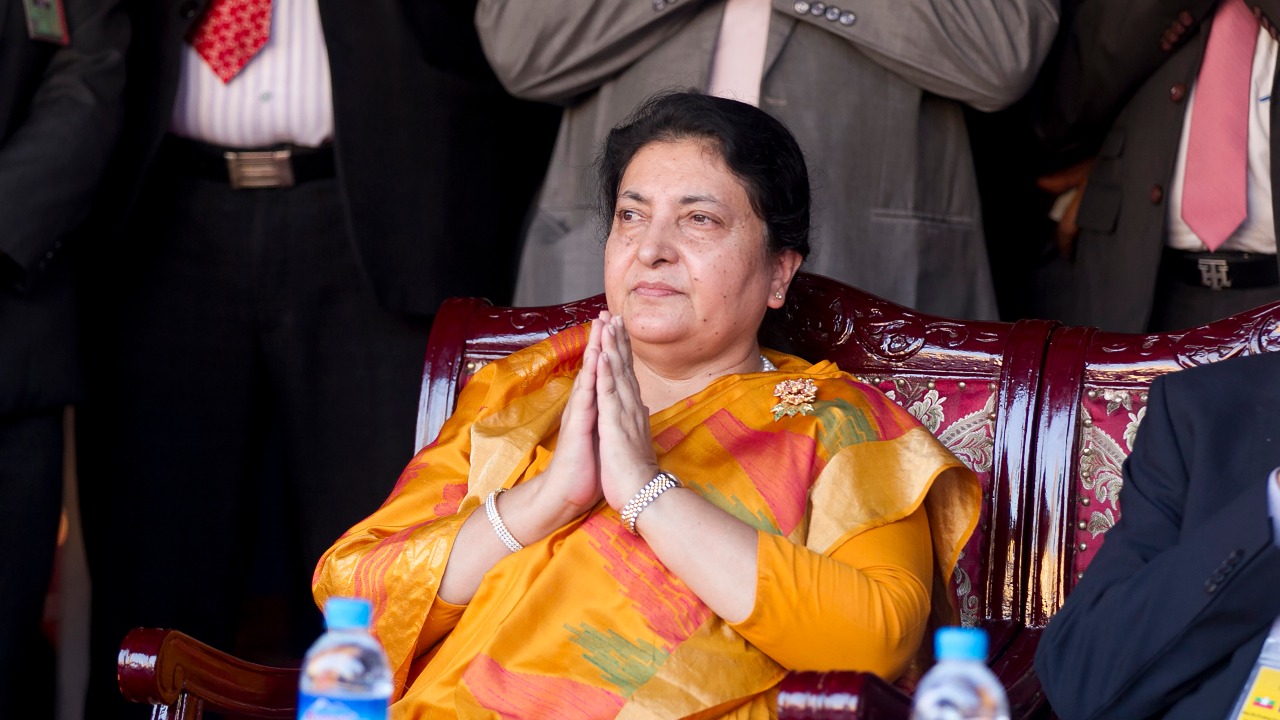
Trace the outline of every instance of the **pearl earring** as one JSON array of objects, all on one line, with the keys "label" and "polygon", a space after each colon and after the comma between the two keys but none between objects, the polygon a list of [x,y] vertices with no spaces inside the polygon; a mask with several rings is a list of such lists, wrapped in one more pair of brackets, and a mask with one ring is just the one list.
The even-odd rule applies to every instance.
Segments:
[{"label": "pearl earring", "polygon": [[780,300],[783,299],[783,294],[779,291],[775,291],[774,296],[775,298]]}]

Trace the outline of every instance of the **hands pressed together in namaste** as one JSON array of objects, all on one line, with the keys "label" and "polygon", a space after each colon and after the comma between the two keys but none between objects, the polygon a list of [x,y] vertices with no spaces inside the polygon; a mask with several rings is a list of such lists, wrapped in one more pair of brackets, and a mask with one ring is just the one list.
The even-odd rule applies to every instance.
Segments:
[{"label": "hands pressed together in namaste", "polygon": [[[561,420],[559,437],[553,455],[544,472],[512,487],[494,504],[506,528],[520,545],[531,545],[592,510],[602,499],[619,512],[660,470],[652,443],[648,409],[642,399],[629,337],[622,318],[605,311],[592,323],[581,369],[574,381]],[[705,500],[699,493],[676,486],[650,505],[636,520],[635,528],[658,558],[719,615],[728,620],[744,619],[754,606],[757,565],[757,531]],[[472,513],[459,532],[437,594],[455,605],[469,602],[489,569],[511,553],[481,511]]]},{"label": "hands pressed together in namaste", "polygon": [[592,323],[581,371],[576,378],[562,417],[556,452],[543,478],[544,492],[560,493],[569,507],[585,512],[603,498],[617,511],[657,474],[659,467],[652,445],[648,409],[643,402],[634,368],[629,336],[621,318],[603,311]]}]

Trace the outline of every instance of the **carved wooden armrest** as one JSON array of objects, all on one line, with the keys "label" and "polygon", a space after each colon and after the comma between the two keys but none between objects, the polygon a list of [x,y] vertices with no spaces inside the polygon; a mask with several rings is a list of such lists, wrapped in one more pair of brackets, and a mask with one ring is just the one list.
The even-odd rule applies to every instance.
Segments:
[{"label": "carved wooden armrest", "polygon": [[1009,701],[1011,718],[1031,719],[1053,717],[1033,666],[1034,655],[1042,633],[1042,628],[1020,628],[1016,635],[1012,637],[998,657],[988,661],[988,665],[1004,686]]},{"label": "carved wooden armrest", "polygon": [[[870,673],[852,671],[792,672],[779,685],[778,708],[779,720],[906,720],[910,715],[911,697],[900,688]],[[1032,659],[1042,631],[1006,621],[988,621],[983,623],[990,640],[988,665],[1004,685],[1010,702],[1010,717],[1021,720],[1050,717],[1048,705],[1034,671]]]},{"label": "carved wooden armrest", "polygon": [[124,638],[118,657],[118,681],[122,693],[129,701],[163,707],[169,710],[152,716],[181,720],[195,720],[206,710],[264,718],[295,718],[299,673],[299,669],[269,667],[243,661],[174,630],[150,628],[135,628]]},{"label": "carved wooden armrest", "polygon": [[854,671],[833,671],[829,672],[794,672],[787,675],[779,686],[778,703],[778,720],[906,720],[910,714],[911,699],[901,690],[874,674]]}]

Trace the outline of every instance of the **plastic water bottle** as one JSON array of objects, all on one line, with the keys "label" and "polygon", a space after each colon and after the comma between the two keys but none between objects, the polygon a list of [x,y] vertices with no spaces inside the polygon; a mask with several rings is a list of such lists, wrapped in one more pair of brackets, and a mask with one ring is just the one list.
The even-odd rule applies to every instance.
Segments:
[{"label": "plastic water bottle", "polygon": [[984,663],[988,643],[985,632],[976,628],[946,627],[938,630],[935,639],[935,652],[938,662],[922,678],[916,690],[911,718],[915,720],[1009,720],[1008,702],[1004,688]]},{"label": "plastic water bottle", "polygon": [[359,598],[331,597],[325,605],[326,632],[310,647],[303,662],[299,689],[298,720],[386,720],[393,681],[387,657],[379,642],[369,634],[371,607],[369,601]]}]

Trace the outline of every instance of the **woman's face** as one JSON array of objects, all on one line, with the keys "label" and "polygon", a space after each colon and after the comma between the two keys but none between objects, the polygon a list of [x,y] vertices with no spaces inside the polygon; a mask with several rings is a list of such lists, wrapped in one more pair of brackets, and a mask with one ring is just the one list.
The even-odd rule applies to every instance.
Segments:
[{"label": "woman's face", "polygon": [[784,303],[774,293],[783,294],[800,263],[800,254],[789,250],[775,256],[767,250],[765,224],[752,207],[745,188],[724,163],[718,151],[704,141],[684,140],[646,144],[633,158],[623,174],[605,252],[605,290],[610,311],[623,317],[638,353],[647,345],[663,345],[680,351],[692,364],[721,357],[731,358],[755,351],[756,333],[768,306],[779,307]]}]

